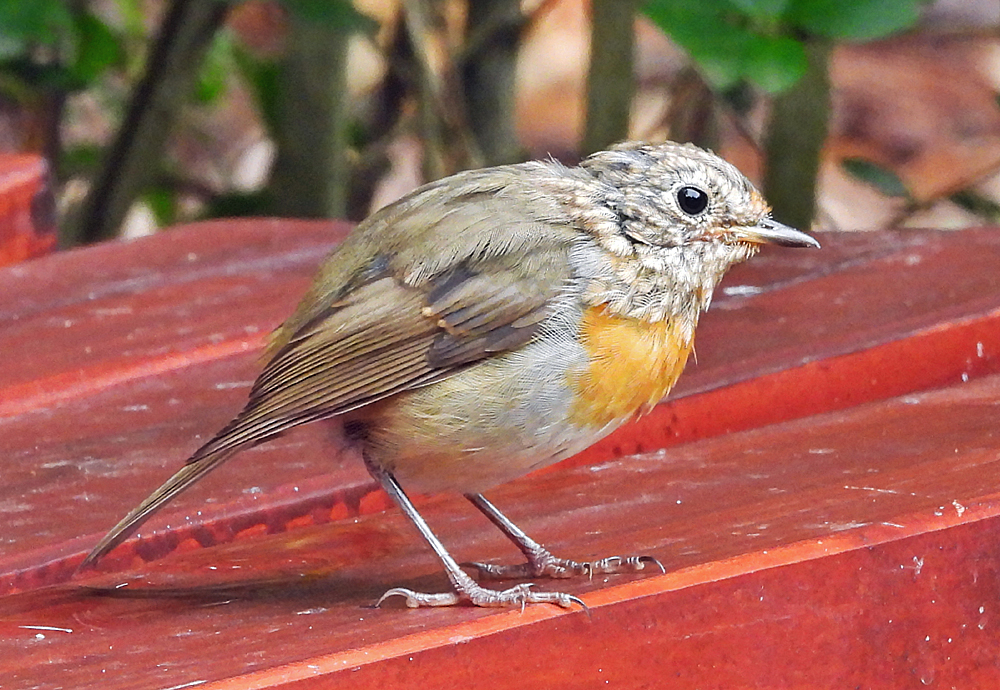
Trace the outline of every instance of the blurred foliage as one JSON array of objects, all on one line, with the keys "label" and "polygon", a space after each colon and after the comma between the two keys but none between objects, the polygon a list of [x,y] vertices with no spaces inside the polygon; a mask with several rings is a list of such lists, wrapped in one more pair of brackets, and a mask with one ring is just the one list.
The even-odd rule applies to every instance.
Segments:
[{"label": "blurred foliage", "polygon": [[[111,236],[131,202],[141,199],[160,225],[207,216],[273,213],[366,215],[376,187],[391,165],[390,143],[404,135],[419,139],[425,174],[444,175],[466,166],[508,162],[524,156],[514,124],[514,79],[517,56],[526,30],[559,0],[402,0],[378,22],[357,10],[351,0],[0,0],[0,104],[13,103],[29,114],[29,147],[49,155],[58,180],[88,180],[92,204],[74,200],[96,226],[82,231],[82,242]],[[625,136],[631,119],[633,15],[641,11],[692,57],[692,65],[674,82],[670,99],[697,101],[690,110],[698,131],[670,119],[670,135],[711,146],[720,121],[731,122],[765,153],[765,192],[782,221],[806,227],[813,215],[814,182],[829,115],[828,55],[835,42],[874,40],[913,27],[926,0],[591,0],[592,35],[599,48],[590,52],[583,153]],[[198,129],[204,112],[230,104],[234,84],[251,96],[257,117],[278,151],[268,186],[249,190],[196,177],[170,160],[165,131],[181,121],[188,147],[213,134]],[[222,21],[201,20],[205,36],[185,38],[188,53],[171,54],[171,11],[213,4],[229,12],[237,6],[266,6],[272,24],[264,26],[284,47],[257,50]],[[344,74],[329,80],[330,65],[344,64],[347,36],[366,35],[385,67],[381,80],[363,99],[347,101]],[[107,145],[62,143],[66,98],[85,89],[118,131]],[[891,198],[910,198],[898,176],[872,162],[854,158],[843,163],[845,171]],[[747,117],[763,99],[776,115],[762,130],[751,132]],[[994,212],[974,194],[956,193],[952,201],[986,216]],[[465,2],[465,25],[456,30],[453,9]],[[174,85],[156,94],[157,85],[168,80]]]},{"label": "blurred foliage", "polygon": [[373,32],[378,29],[378,23],[358,11],[349,0],[282,0],[282,4],[291,12],[297,16],[300,20],[329,28],[342,29],[350,31],[362,31]]},{"label": "blurred foliage", "polygon": [[121,27],[115,27],[92,11],[86,2],[61,0],[33,0],[29,2],[0,2],[0,99],[17,104],[22,111],[29,113],[27,138],[33,147],[43,151],[52,162],[58,177],[92,174],[100,159],[100,149],[93,146],[65,149],[62,144],[60,125],[65,98],[72,93],[92,88],[111,70],[129,71],[128,53],[141,26],[141,11],[138,0],[117,0],[121,15],[125,20]]},{"label": "blurred foliage", "polygon": [[231,32],[226,29],[218,32],[211,42],[198,75],[194,97],[198,103],[210,105],[216,102],[226,91],[229,75],[239,68],[240,64],[237,56],[238,48]]},{"label": "blurred foliage", "polygon": [[108,68],[122,65],[124,60],[123,36],[90,11],[81,3],[70,3],[63,0],[33,0],[29,2],[0,2],[0,77],[3,89],[23,93],[37,88],[52,87],[73,90],[87,87]]},{"label": "blurred foliage", "polygon": [[847,158],[842,161],[842,165],[851,176],[873,187],[885,196],[911,199],[910,193],[901,179],[891,170],[870,161],[860,158]]},{"label": "blurred foliage", "polygon": [[768,93],[776,93],[789,88],[804,75],[808,64],[805,45],[808,35],[839,41],[864,41],[883,37],[913,26],[918,18],[918,8],[928,0],[648,0],[643,8],[646,15],[691,55],[715,88],[725,90],[735,87],[742,81],[750,81]]},{"label": "blurred foliage", "polygon": [[864,41],[880,38],[915,25],[919,8],[925,0],[688,0],[647,0],[643,11],[693,57],[712,86],[721,92],[737,92],[748,82],[774,97],[773,117],[763,136],[766,166],[764,194],[773,204],[776,218],[795,226],[809,228],[815,215],[815,201],[820,152],[827,135],[830,102],[827,59],[834,41]]},{"label": "blurred foliage", "polygon": [[[0,2],[0,96],[29,114],[29,126],[45,126],[48,130],[28,134],[28,146],[45,150],[59,178],[80,177],[92,179],[91,195],[96,188],[112,199],[130,180],[97,179],[106,174],[108,151],[92,145],[63,147],[59,128],[66,96],[81,90],[106,91],[108,73],[113,79],[125,76],[130,84],[143,84],[159,65],[147,64],[154,38],[170,47],[171,36],[150,34],[146,27],[150,6],[140,0],[113,0],[113,5],[77,0],[32,0],[28,2]],[[281,95],[280,67],[277,60],[256,58],[226,29],[214,31],[194,76],[192,92],[169,107],[179,111],[186,101],[203,106],[213,106],[226,95],[235,74],[246,80],[257,99],[265,125],[273,135],[282,124],[276,116]],[[191,188],[172,174],[159,146],[139,154],[148,157],[149,179],[140,189],[122,189],[120,193],[144,201],[159,223],[167,224],[179,218],[179,196]],[[281,0],[289,14],[315,26],[352,31],[374,31],[378,24],[356,10],[350,0]],[[218,195],[202,188],[207,213],[226,211],[259,212],[267,207],[267,193]],[[135,88],[125,109],[138,118],[144,106],[163,110],[163,102],[144,105],[140,100],[150,92],[148,88]],[[128,159],[130,146],[140,147],[149,142],[145,136],[133,143],[117,135],[115,157]],[[115,203],[98,201],[89,215],[100,220]],[[83,240],[107,235],[107,230],[83,228]],[[165,0],[160,8],[165,13],[188,0]],[[160,27],[159,31],[182,31],[182,27]],[[169,81],[171,74],[158,74],[157,81]],[[105,9],[110,17],[100,16],[94,8]],[[117,227],[118,218],[108,220]]]},{"label": "blurred foliage", "polygon": [[985,219],[991,223],[1000,223],[1000,204],[982,195],[970,190],[966,190],[957,192],[950,196],[950,200],[960,207],[976,215]]}]

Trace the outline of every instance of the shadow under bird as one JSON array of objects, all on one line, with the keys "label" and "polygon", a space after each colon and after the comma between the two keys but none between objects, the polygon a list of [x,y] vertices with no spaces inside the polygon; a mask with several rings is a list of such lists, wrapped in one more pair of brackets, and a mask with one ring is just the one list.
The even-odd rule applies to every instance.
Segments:
[{"label": "shadow under bird", "polygon": [[85,558],[86,568],[129,536],[160,507],[236,453],[304,423],[338,417],[348,440],[357,446],[370,473],[407,516],[442,561],[453,590],[430,594],[394,587],[382,597],[401,596],[410,607],[452,605],[503,606],[545,602],[567,607],[583,602],[566,593],[538,591],[523,583],[503,590],[482,587],[452,557],[404,493],[403,485],[424,492],[459,491],[517,545],[528,560],[513,566],[469,564],[481,579],[560,577],[640,570],[656,560],[646,556],[611,557],[589,563],[557,558],[523,532],[481,494],[489,488],[578,453],[661,400],[676,382],[692,349],[696,325],[718,282],[732,265],[751,258],[763,244],[818,248],[812,237],[774,221],[763,197],[733,165],[693,145],[628,143],[591,155],[575,168],[543,160],[464,172],[426,185],[370,216],[329,256],[293,315],[274,333],[266,366],[255,382],[244,410],[189,458],[184,466],[118,523]]}]

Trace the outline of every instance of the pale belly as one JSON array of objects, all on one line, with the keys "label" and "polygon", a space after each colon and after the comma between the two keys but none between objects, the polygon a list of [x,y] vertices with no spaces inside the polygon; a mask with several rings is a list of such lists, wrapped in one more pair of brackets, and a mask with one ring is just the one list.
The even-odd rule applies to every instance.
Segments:
[{"label": "pale belly", "polygon": [[369,427],[367,452],[371,458],[390,470],[406,489],[421,492],[480,492],[578,453],[617,428],[625,418],[599,424],[580,425],[572,419],[574,395],[568,383],[570,373],[584,370],[588,357],[578,343],[568,340],[560,342],[537,342],[422,389],[415,390],[374,406],[363,415]]}]

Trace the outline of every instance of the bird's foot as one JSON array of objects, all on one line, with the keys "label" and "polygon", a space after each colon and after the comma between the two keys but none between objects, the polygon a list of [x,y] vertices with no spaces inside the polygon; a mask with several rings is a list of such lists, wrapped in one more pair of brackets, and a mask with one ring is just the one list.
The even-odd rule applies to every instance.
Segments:
[{"label": "bird's foot", "polygon": [[572,595],[556,592],[541,592],[533,590],[531,584],[521,584],[505,590],[487,589],[472,581],[464,583],[453,592],[437,593],[423,593],[403,588],[394,588],[387,591],[379,600],[375,606],[379,606],[387,599],[394,596],[400,596],[404,598],[406,606],[412,608],[438,606],[451,606],[465,603],[480,607],[519,607],[523,610],[527,604],[545,603],[567,608],[578,605],[587,611],[587,607],[581,599]]},{"label": "bird's foot", "polygon": [[546,577],[558,579],[584,575],[591,579],[595,575],[637,572],[645,569],[647,565],[652,565],[665,572],[663,565],[652,556],[614,556],[594,561],[580,562],[556,557],[543,548],[531,554],[527,562],[510,565],[501,565],[473,562],[461,563],[466,567],[474,568],[482,579],[495,580]]}]

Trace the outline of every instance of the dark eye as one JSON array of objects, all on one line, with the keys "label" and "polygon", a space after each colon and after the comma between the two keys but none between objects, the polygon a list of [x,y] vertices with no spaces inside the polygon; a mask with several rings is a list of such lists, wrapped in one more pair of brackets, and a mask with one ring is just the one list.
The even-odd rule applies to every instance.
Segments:
[{"label": "dark eye", "polygon": [[694,216],[701,214],[707,208],[709,199],[706,192],[696,187],[690,186],[681,187],[677,192],[677,201],[682,211],[689,215]]}]

